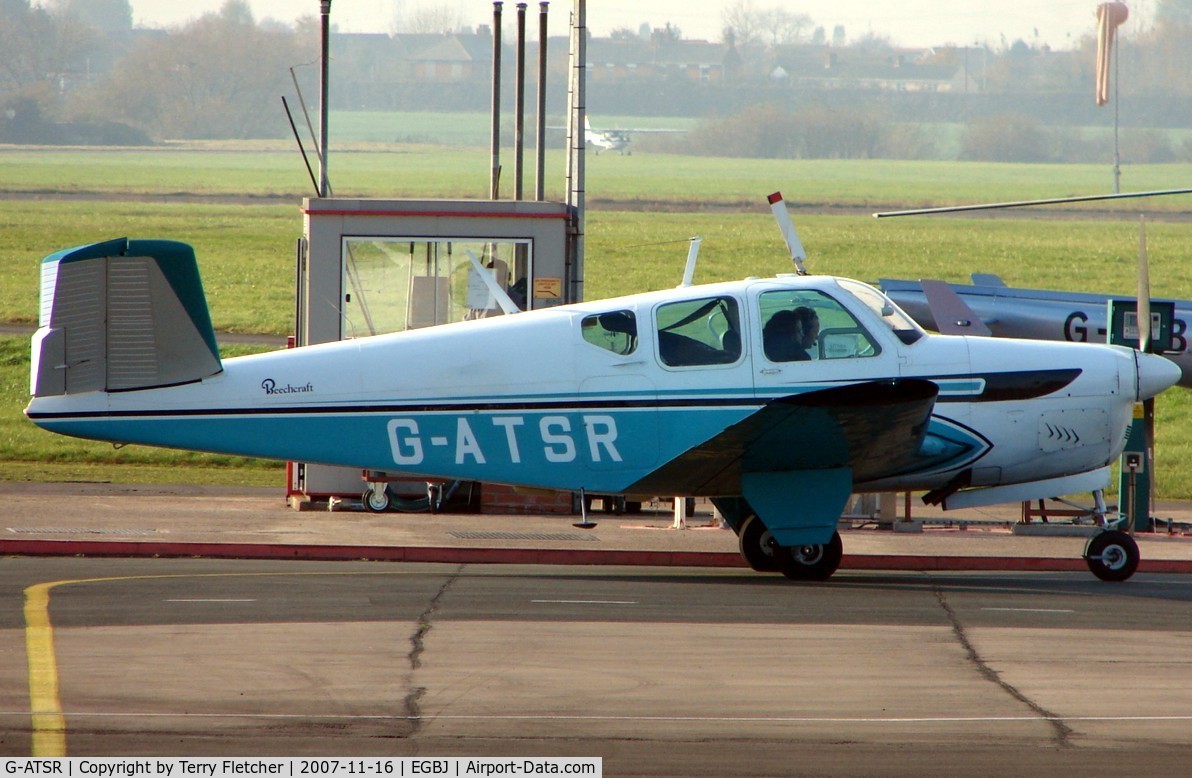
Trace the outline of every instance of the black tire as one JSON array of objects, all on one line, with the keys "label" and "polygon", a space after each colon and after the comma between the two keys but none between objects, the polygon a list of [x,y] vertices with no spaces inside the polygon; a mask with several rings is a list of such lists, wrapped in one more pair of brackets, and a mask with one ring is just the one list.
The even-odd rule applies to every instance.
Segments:
[{"label": "black tire", "polygon": [[1140,559],[1140,552],[1134,538],[1125,532],[1114,530],[1107,530],[1092,537],[1085,549],[1084,557],[1091,572],[1099,579],[1110,582],[1120,582],[1128,579],[1136,572]]},{"label": "black tire", "polygon": [[387,512],[390,508],[392,504],[392,499],[387,486],[379,495],[371,488],[366,488],[361,499],[362,505],[366,511],[377,513]]},{"label": "black tire", "polygon": [[739,533],[739,546],[741,555],[753,570],[760,572],[776,572],[781,569],[780,548],[760,519],[755,515],[747,518]]},{"label": "black tire", "polygon": [[823,581],[831,577],[839,567],[843,554],[843,544],[838,532],[834,532],[829,543],[821,545],[809,545],[785,548],[782,554],[782,572],[789,580],[808,581]]}]

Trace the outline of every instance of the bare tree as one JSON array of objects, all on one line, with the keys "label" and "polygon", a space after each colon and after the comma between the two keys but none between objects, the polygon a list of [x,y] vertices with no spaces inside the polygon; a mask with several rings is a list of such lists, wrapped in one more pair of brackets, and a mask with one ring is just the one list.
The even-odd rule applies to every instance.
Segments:
[{"label": "bare tree", "polygon": [[667,21],[664,26],[660,28],[656,28],[651,31],[650,39],[653,44],[658,45],[666,45],[680,42],[682,39],[682,32],[680,28]]},{"label": "bare tree", "polygon": [[394,33],[430,34],[447,34],[456,33],[468,28],[468,24],[459,10],[445,5],[421,4],[403,10],[403,3],[397,3],[391,28]]},{"label": "bare tree", "polygon": [[48,61],[54,40],[54,26],[52,17],[43,9],[30,7],[29,0],[2,0],[3,22],[0,26],[0,50],[5,54],[0,59],[0,100],[25,93],[44,80],[50,68]]},{"label": "bare tree", "polygon": [[107,32],[129,31],[132,27],[132,9],[130,0],[47,0],[44,4],[54,15],[61,17],[72,17],[82,24]]},{"label": "bare tree", "polygon": [[764,39],[770,46],[789,45],[801,42],[813,24],[811,17],[805,14],[798,14],[790,12],[780,7],[771,7],[759,12],[762,28],[765,32]]},{"label": "bare tree", "polygon": [[759,8],[754,5],[753,0],[736,0],[722,10],[722,26],[725,36],[731,30],[735,45],[742,46],[763,44],[771,46],[788,45],[800,42],[813,25],[812,18],[805,14],[794,13],[779,6]]},{"label": "bare tree", "polygon": [[737,46],[744,47],[761,43],[765,32],[761,12],[756,8],[751,0],[735,0],[721,10],[722,28],[725,32],[732,31],[732,39]]},{"label": "bare tree", "polygon": [[244,0],[228,0],[219,13],[206,15],[169,34],[167,38],[136,47],[117,63],[105,84],[93,96],[94,104],[159,136],[177,138],[233,138],[278,136],[284,131],[285,118],[276,107],[277,96],[288,90],[288,66],[310,60],[315,42],[286,28],[256,25]]}]

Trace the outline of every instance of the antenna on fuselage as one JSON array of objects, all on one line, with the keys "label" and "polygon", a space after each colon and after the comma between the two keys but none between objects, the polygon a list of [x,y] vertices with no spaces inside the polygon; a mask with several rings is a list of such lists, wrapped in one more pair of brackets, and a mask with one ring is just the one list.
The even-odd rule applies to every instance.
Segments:
[{"label": "antenna on fuselage", "polygon": [[693,236],[690,240],[688,257],[687,258],[683,279],[680,287],[688,287],[693,285],[694,281],[694,274],[698,256],[699,249],[702,241],[700,237]]},{"label": "antenna on fuselage", "polygon": [[781,192],[774,192],[767,198],[781,233],[790,253],[793,262],[799,275],[808,275],[803,262],[808,257],[798,237],[797,232],[786,207]]}]

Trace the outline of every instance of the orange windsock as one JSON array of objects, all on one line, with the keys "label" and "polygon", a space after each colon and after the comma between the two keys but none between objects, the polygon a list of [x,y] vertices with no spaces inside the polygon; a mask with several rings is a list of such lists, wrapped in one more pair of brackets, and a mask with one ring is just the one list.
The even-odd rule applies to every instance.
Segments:
[{"label": "orange windsock", "polygon": [[1097,8],[1097,24],[1098,28],[1097,41],[1095,103],[1099,106],[1109,103],[1110,64],[1117,27],[1127,20],[1129,13],[1127,4],[1119,2],[1101,3]]}]

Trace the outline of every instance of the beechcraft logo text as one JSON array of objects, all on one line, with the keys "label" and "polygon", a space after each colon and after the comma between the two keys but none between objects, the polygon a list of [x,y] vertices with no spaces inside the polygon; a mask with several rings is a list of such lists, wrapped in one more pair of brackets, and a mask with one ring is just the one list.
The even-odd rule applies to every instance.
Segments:
[{"label": "beechcraft logo text", "polygon": [[266,395],[301,393],[313,392],[313,384],[309,382],[304,385],[298,386],[287,384],[279,386],[274,379],[268,378],[262,381],[261,386]]}]

